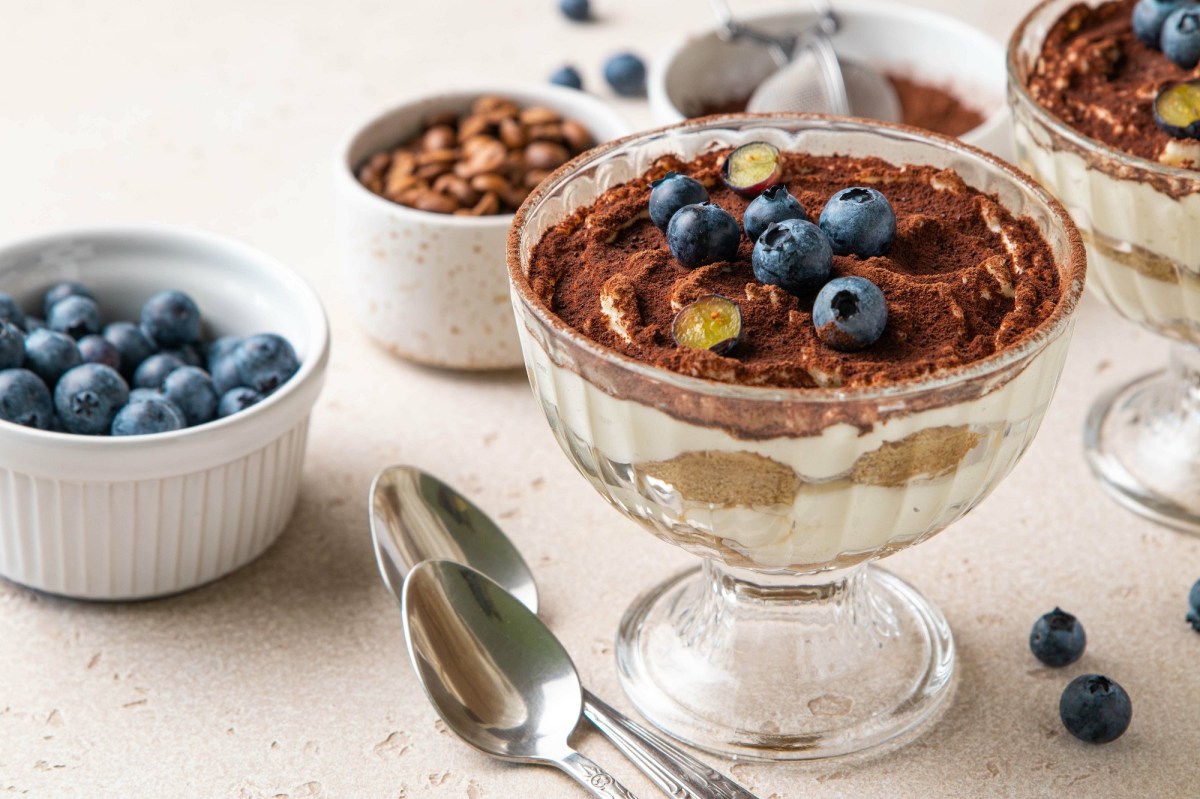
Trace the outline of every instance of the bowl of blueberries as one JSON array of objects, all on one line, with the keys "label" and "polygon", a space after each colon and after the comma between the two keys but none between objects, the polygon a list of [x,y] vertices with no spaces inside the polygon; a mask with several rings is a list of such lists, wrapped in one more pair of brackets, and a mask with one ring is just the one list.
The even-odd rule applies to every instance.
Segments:
[{"label": "bowl of blueberries", "polygon": [[68,597],[110,600],[139,599],[176,593],[214,580],[255,559],[282,532],[295,505],[304,457],[309,417],[321,389],[329,351],[328,323],[317,295],[293,270],[249,247],[211,234],[164,226],[132,226],[66,230],[0,246],[0,576],[32,588]]}]

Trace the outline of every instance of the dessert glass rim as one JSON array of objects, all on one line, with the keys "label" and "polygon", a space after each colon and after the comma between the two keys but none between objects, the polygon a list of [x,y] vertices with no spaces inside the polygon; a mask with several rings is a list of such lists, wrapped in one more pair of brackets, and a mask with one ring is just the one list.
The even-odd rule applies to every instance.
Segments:
[{"label": "dessert glass rim", "polygon": [[[952,138],[910,126],[862,118],[793,113],[733,113],[702,117],[638,132],[594,147],[559,167],[532,191],[515,213],[507,242],[507,260],[513,295],[545,326],[595,357],[605,360],[639,376],[703,395],[759,401],[776,400],[815,403],[835,403],[903,398],[987,377],[1041,351],[1067,329],[1082,294],[1086,269],[1086,255],[1082,239],[1070,215],[1058,200],[1022,171],[985,151]],[[521,259],[521,241],[526,220],[541,202],[543,197],[563,184],[575,171],[622,147],[677,132],[700,131],[727,122],[751,122],[757,120],[825,123],[831,131],[886,132],[918,143],[939,145],[980,160],[1002,172],[1051,209],[1068,238],[1068,263],[1059,265],[1062,294],[1052,313],[1022,340],[987,357],[917,378],[900,380],[885,386],[825,387],[750,386],[695,377],[645,363],[596,342],[566,323],[534,296]]]},{"label": "dessert glass rim", "polygon": [[[1063,0],[1041,0],[1023,18],[1014,30],[1007,47],[1006,68],[1010,90],[1015,93],[1036,117],[1041,124],[1084,151],[1097,152],[1115,161],[1173,180],[1183,180],[1195,184],[1200,192],[1200,170],[1178,167],[1147,159],[1117,149],[1099,140],[1086,135],[1070,126],[1043,106],[1030,94],[1023,76],[1019,74],[1018,61],[1019,50],[1033,21],[1050,6]],[[1044,39],[1039,44],[1039,50],[1044,44]],[[1089,6],[1096,7],[1089,2]]]}]

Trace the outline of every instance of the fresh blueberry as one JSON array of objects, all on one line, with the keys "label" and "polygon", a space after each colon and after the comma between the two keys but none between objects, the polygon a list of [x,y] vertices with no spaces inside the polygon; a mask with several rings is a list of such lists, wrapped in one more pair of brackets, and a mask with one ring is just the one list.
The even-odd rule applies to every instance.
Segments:
[{"label": "fresh blueberry", "polygon": [[708,202],[709,194],[704,186],[692,178],[670,171],[663,177],[652,182],[652,188],[649,199],[649,212],[652,222],[659,228],[665,231],[673,215],[684,206]]},{"label": "fresh blueberry", "polygon": [[1160,39],[1166,19],[1175,11],[1185,6],[1193,5],[1196,0],[1140,0],[1134,8],[1132,15],[1132,27],[1135,34],[1146,46],[1157,50],[1160,46]]},{"label": "fresh blueberry", "polygon": [[822,288],[815,299],[813,309],[813,320],[819,338],[828,346],[839,351],[852,351],[864,349],[878,340],[886,327],[888,315],[887,303],[880,289],[868,279],[855,276],[834,278]]},{"label": "fresh blueberry", "polygon": [[210,372],[217,362],[221,360],[226,356],[231,354],[241,341],[241,337],[230,335],[219,337],[210,343],[205,350],[206,362]]},{"label": "fresh blueberry", "polygon": [[9,322],[0,321],[0,370],[22,367],[25,359],[25,336],[17,326]]},{"label": "fresh blueberry", "polygon": [[101,326],[99,306],[94,300],[81,296],[73,295],[60,300],[52,306],[47,315],[47,324],[50,329],[68,335],[77,340],[85,336],[99,333]]},{"label": "fresh blueberry", "polygon": [[240,378],[240,384],[251,388],[265,396],[271,393],[286,382],[299,368],[299,361],[290,343],[282,337],[274,334],[259,334],[245,338],[234,351],[231,357]]},{"label": "fresh blueberry", "polygon": [[239,386],[232,389],[222,395],[218,405],[217,418],[223,418],[244,410],[255,404],[263,399],[262,395],[252,389],[243,386]]},{"label": "fresh blueberry", "polygon": [[1064,690],[1059,703],[1060,718],[1069,732],[1077,738],[1089,743],[1107,743],[1120,737],[1129,726],[1132,714],[1131,698],[1118,683],[1098,674],[1086,674],[1078,677],[1071,681]]},{"label": "fresh blueberry", "polygon": [[808,221],[808,215],[803,207],[788,191],[786,185],[778,184],[767,189],[750,202],[743,216],[743,225],[747,238],[752,241],[757,241],[764,231],[773,223],[794,219]]},{"label": "fresh blueberry", "polygon": [[185,366],[170,373],[164,381],[162,387],[162,394],[169,401],[173,403],[182,411],[189,427],[202,424],[215,418],[219,396],[208,373],[200,368],[192,366]]},{"label": "fresh blueberry", "polygon": [[0,321],[6,321],[11,323],[25,331],[26,319],[25,315],[13,297],[0,291]]},{"label": "fresh blueberry", "polygon": [[82,357],[75,341],[66,335],[45,328],[31,333],[25,338],[26,360],[26,367],[40,377],[52,391],[64,373],[82,363]]},{"label": "fresh blueberry", "polygon": [[819,225],[829,238],[835,255],[856,255],[864,258],[883,255],[890,250],[896,234],[896,215],[885,196],[874,188],[855,187],[841,190],[829,200],[819,217]]},{"label": "fresh blueberry", "polygon": [[45,430],[51,429],[54,419],[54,411],[50,393],[45,384],[36,374],[24,369],[15,368],[0,371],[0,419],[20,425]]},{"label": "fresh blueberry", "polygon": [[50,312],[54,305],[68,297],[77,296],[95,300],[94,296],[88,288],[79,282],[71,281],[64,281],[54,285],[44,294],[43,312],[46,317],[50,317]]},{"label": "fresh blueberry", "polygon": [[819,227],[803,219],[793,218],[770,224],[757,240],[752,253],[752,264],[754,275],[760,282],[779,286],[789,292],[798,295],[816,291],[829,279],[833,263],[833,254],[829,241]]},{"label": "fresh blueberry", "polygon": [[1178,66],[1186,70],[1192,70],[1200,61],[1200,7],[1189,5],[1173,11],[1163,23],[1160,42],[1163,53]]},{"label": "fresh blueberry", "polygon": [[589,0],[560,0],[559,5],[560,11],[568,18],[574,21],[585,21],[589,19],[590,15],[590,5]]},{"label": "fresh blueberry", "polygon": [[187,295],[178,291],[164,291],[153,296],[142,306],[141,323],[144,331],[159,348],[175,348],[198,340],[200,333],[200,314],[196,303]]},{"label": "fresh blueberry", "polygon": [[128,322],[113,322],[104,329],[103,337],[116,348],[120,357],[120,372],[128,378],[132,378],[138,367],[155,352],[155,346],[138,325]]},{"label": "fresh blueberry", "polygon": [[1200,579],[1192,587],[1189,593],[1189,610],[1186,618],[1197,632],[1200,632]]},{"label": "fresh blueberry", "polygon": [[164,398],[159,390],[148,388],[132,388],[130,391],[129,402],[153,400],[163,400]]},{"label": "fresh blueberry", "polygon": [[119,351],[105,338],[96,334],[83,336],[77,343],[83,361],[89,363],[100,363],[120,371],[121,359]]},{"label": "fresh blueberry", "polygon": [[211,377],[218,393],[223,395],[234,388],[242,385],[242,379],[239,373],[237,365],[231,353],[217,361],[210,370]]},{"label": "fresh blueberry", "polygon": [[1077,661],[1083,654],[1086,644],[1086,634],[1083,626],[1072,614],[1067,613],[1056,607],[1053,611],[1045,614],[1036,621],[1032,628],[1029,639],[1029,647],[1038,660],[1052,667],[1062,667]]},{"label": "fresh blueberry", "polygon": [[202,347],[197,343],[190,343],[177,348],[161,349],[160,353],[173,355],[181,360],[185,365],[201,367],[205,365],[205,360]]},{"label": "fresh blueberry", "polygon": [[611,57],[604,66],[604,75],[606,80],[617,94],[626,97],[637,97],[644,96],[646,91],[646,69],[642,60],[637,56],[631,53],[621,53]]},{"label": "fresh blueberry", "polygon": [[564,65],[550,75],[549,82],[552,84],[558,85],[578,90],[582,90],[583,86],[582,76],[577,69],[569,65]]},{"label": "fresh blueberry", "polygon": [[142,362],[135,371],[133,378],[133,386],[140,388],[160,389],[166,378],[175,370],[187,366],[184,362],[175,355],[158,353],[149,357]]},{"label": "fresh blueberry", "polygon": [[734,217],[718,206],[708,203],[683,206],[671,218],[666,231],[667,243],[674,257],[685,267],[692,268],[715,262],[732,260],[736,255],[741,234],[740,227]]},{"label": "fresh blueberry", "polygon": [[116,436],[146,435],[183,429],[187,425],[184,416],[176,406],[160,397],[156,399],[143,399],[130,402],[119,410],[113,420],[111,427],[111,435]]},{"label": "fresh blueberry", "polygon": [[88,363],[73,368],[63,375],[54,392],[54,406],[65,430],[71,433],[90,435],[109,435],[113,420],[118,410],[128,402],[129,387],[116,370],[102,364]]}]

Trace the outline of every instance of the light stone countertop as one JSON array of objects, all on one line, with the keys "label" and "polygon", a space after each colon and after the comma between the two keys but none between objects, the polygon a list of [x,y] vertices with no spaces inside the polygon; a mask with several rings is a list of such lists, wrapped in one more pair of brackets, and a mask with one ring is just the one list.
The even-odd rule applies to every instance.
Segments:
[{"label": "light stone countertop", "polygon": [[[330,312],[335,344],[325,392],[315,412],[301,501],[289,530],[262,558],[223,581],[177,598],[128,605],[76,604],[0,583],[0,797],[448,798],[576,797],[584,794],[553,770],[508,766],[479,756],[443,730],[406,663],[397,609],[378,579],[367,533],[365,493],[375,470],[394,461],[420,464],[459,486],[506,525],[538,575],[546,615],[594,691],[626,711],[610,649],[619,616],[636,594],[693,559],[647,535],[607,506],[560,454],[521,372],[467,376],[394,362],[353,329],[354,309],[343,299],[332,221],[331,153],[348,126],[403,95],[475,78],[540,79],[569,57],[596,88],[603,56],[622,47],[653,55],[674,31],[704,25],[708,7],[700,0],[593,0],[604,20],[581,28],[559,18],[552,0],[298,0],[37,3],[11,0],[5,5],[0,126],[0,240],[68,224],[152,220],[195,225],[243,239],[294,266],[316,285]],[[734,776],[762,797],[918,799],[984,797],[1192,797],[1200,793],[1200,638],[1183,621],[1187,590],[1200,573],[1200,541],[1133,517],[1106,498],[1088,474],[1080,446],[1086,406],[1101,390],[1164,360],[1166,347],[1092,300],[1082,310],[1059,393],[1029,454],[992,497],[942,536],[887,561],[943,608],[957,637],[961,681],[955,702],[941,723],[915,745],[861,765],[732,765]],[[1128,734],[1104,748],[1085,745],[1066,735],[1057,718],[1058,694],[1070,677],[1089,671],[1105,672],[1128,688],[1136,711]],[[1032,620],[1057,604],[1081,616],[1090,639],[1084,660],[1062,672],[1039,667],[1025,645]],[[1005,37],[1030,2],[922,0]],[[587,733],[580,747],[616,772],[643,799],[660,794],[596,734]],[[650,121],[645,104],[620,100],[617,107],[636,125]],[[734,0],[740,10],[774,3]]]}]

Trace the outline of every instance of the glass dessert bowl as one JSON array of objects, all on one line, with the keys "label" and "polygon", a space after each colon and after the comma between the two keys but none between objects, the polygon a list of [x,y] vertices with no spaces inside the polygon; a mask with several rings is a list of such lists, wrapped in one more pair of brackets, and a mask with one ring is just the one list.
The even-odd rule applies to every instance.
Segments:
[{"label": "glass dessert bowl", "polygon": [[1080,132],[1039,103],[1028,86],[1050,30],[1071,9],[1080,5],[1078,0],[1047,0],[1032,11],[1015,31],[1008,50],[1009,100],[1012,107],[1018,163],[1060,199],[1077,224],[1085,243],[1094,281],[1104,299],[1123,316],[1174,342],[1169,367],[1104,394],[1092,406],[1085,425],[1085,449],[1091,468],[1105,490],[1127,508],[1163,523],[1194,532],[1200,531],[1200,311],[1200,175],[1200,171],[1176,164],[1200,152],[1200,141],[1171,140],[1159,161],[1134,156]]},{"label": "glass dessert bowl", "polygon": [[[673,578],[640,597],[626,614],[618,635],[617,660],[625,689],[644,716],[668,733],[710,752],[757,759],[807,759],[842,755],[908,739],[943,709],[953,689],[955,647],[943,616],[909,584],[868,563],[932,536],[973,508],[1016,463],[1036,432],[1058,380],[1084,275],[1084,253],[1077,232],[1058,202],[1014,169],[974,148],[908,128],[819,117],[737,115],[689,122],[619,140],[586,153],[543,182],[518,212],[509,239],[509,265],[519,331],[528,374],[555,436],[573,464],[609,502],[654,534],[703,557],[703,566]],[[877,156],[895,164],[919,164],[956,171],[965,183],[990,195],[1016,218],[1027,218],[1049,245],[1062,294],[1047,318],[1010,347],[979,361],[887,385],[849,388],[778,388],[689,377],[621,354],[578,332],[550,309],[529,273],[535,247],[546,233],[617,185],[642,177],[661,156],[691,157],[764,140],[784,151],[853,157]]]}]

